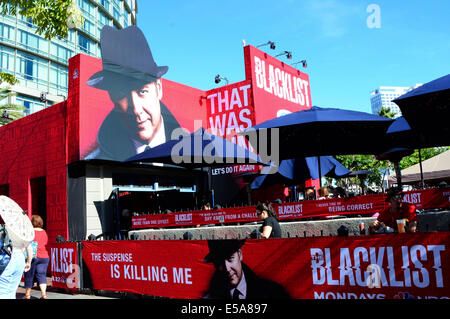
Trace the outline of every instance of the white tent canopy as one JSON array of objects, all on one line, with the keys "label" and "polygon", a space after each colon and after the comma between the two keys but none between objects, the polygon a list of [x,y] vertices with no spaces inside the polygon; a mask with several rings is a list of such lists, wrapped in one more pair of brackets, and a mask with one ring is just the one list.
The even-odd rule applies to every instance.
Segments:
[{"label": "white tent canopy", "polygon": [[[437,180],[450,180],[450,149],[438,155],[428,159],[422,162],[422,168],[424,181]],[[401,171],[401,178],[403,184],[419,182],[421,181],[420,170],[420,163],[419,163],[405,169]],[[389,175],[389,183],[396,183],[396,175]]]}]

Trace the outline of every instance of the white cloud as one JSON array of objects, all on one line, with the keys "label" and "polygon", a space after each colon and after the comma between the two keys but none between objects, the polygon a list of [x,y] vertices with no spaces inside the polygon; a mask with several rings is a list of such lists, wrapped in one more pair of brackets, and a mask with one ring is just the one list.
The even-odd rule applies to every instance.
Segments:
[{"label": "white cloud", "polygon": [[365,9],[359,6],[346,3],[342,1],[330,0],[311,0],[304,2],[305,15],[309,19],[313,19],[314,24],[318,24],[322,35],[325,37],[331,37],[336,38],[344,35],[349,31],[348,21],[359,15],[360,16],[366,14]]}]

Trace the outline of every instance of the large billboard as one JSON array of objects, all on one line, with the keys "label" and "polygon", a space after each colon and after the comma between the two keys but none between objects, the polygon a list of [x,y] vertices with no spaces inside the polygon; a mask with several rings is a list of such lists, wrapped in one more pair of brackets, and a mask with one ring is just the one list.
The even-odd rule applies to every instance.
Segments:
[{"label": "large billboard", "polygon": [[183,240],[95,241],[83,242],[82,255],[86,276],[92,279],[92,289],[119,291],[173,298],[192,299],[210,298],[215,299],[264,299],[268,300],[289,298],[300,299],[393,299],[414,298],[429,299],[450,298],[449,232],[392,234],[369,236],[302,238],[227,240]]},{"label": "large billboard", "polygon": [[69,71],[69,101],[79,105],[78,123],[68,123],[70,131],[78,125],[79,137],[69,146],[78,149],[71,152],[70,160],[87,159],[100,159],[116,161],[123,161],[147,149],[152,148],[171,139],[174,129],[181,128],[190,132],[202,127],[219,136],[226,137],[240,145],[249,145],[238,133],[267,119],[311,107],[311,99],[308,75],[251,46],[244,47],[244,54],[246,70],[246,80],[206,91],[197,89],[165,79],[170,72],[170,66],[161,66],[153,56],[148,42],[141,30],[135,26],[119,30],[106,26],[101,31],[101,59],[80,55],[71,59]]},{"label": "large billboard", "polygon": [[141,30],[134,26],[121,30],[105,26],[101,34],[101,45],[102,59],[81,56],[70,69],[69,85],[73,94],[77,94],[79,98],[79,159],[100,159],[116,161],[123,161],[145,150],[169,141],[175,129],[180,128],[193,133],[196,121],[204,121],[206,112],[201,100],[205,92],[162,78],[171,69],[166,66],[161,66],[154,60],[148,43]]}]

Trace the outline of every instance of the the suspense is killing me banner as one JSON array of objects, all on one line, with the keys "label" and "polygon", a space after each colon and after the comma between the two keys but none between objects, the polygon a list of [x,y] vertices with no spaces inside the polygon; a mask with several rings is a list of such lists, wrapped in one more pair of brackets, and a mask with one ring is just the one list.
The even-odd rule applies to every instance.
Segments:
[{"label": "the suspense is killing me banner", "polygon": [[230,298],[234,287],[242,287],[241,281],[246,282],[242,294],[248,298],[345,299],[439,298],[450,298],[450,273],[449,232],[434,233],[396,234],[369,236],[275,239],[269,240],[219,240],[205,241],[201,240],[181,241],[95,241],[83,242],[82,258],[94,289],[121,291],[174,298]]}]

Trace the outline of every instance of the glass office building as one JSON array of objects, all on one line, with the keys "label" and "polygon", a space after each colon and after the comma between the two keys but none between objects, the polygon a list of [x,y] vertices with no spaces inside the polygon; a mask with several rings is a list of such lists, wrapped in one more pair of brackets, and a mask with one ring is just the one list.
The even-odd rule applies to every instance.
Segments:
[{"label": "glass office building", "polygon": [[401,87],[385,86],[381,86],[370,93],[371,97],[370,97],[372,112],[373,114],[377,114],[383,108],[390,110],[397,117],[401,116],[401,111],[397,105],[392,101],[397,98],[413,89],[418,87],[422,84],[417,84],[411,87]]},{"label": "glass office building", "polygon": [[40,110],[45,107],[67,99],[68,77],[68,59],[73,56],[82,53],[93,56],[101,57],[100,46],[100,31],[105,24],[121,29],[131,25],[136,25],[137,0],[77,0],[78,6],[85,20],[82,27],[70,30],[66,39],[54,38],[49,41],[35,33],[36,27],[26,18],[18,14],[14,16],[6,15],[0,17],[0,71],[14,75],[20,82],[10,88],[18,94],[0,103],[8,102],[25,106],[25,114],[30,114]]}]

